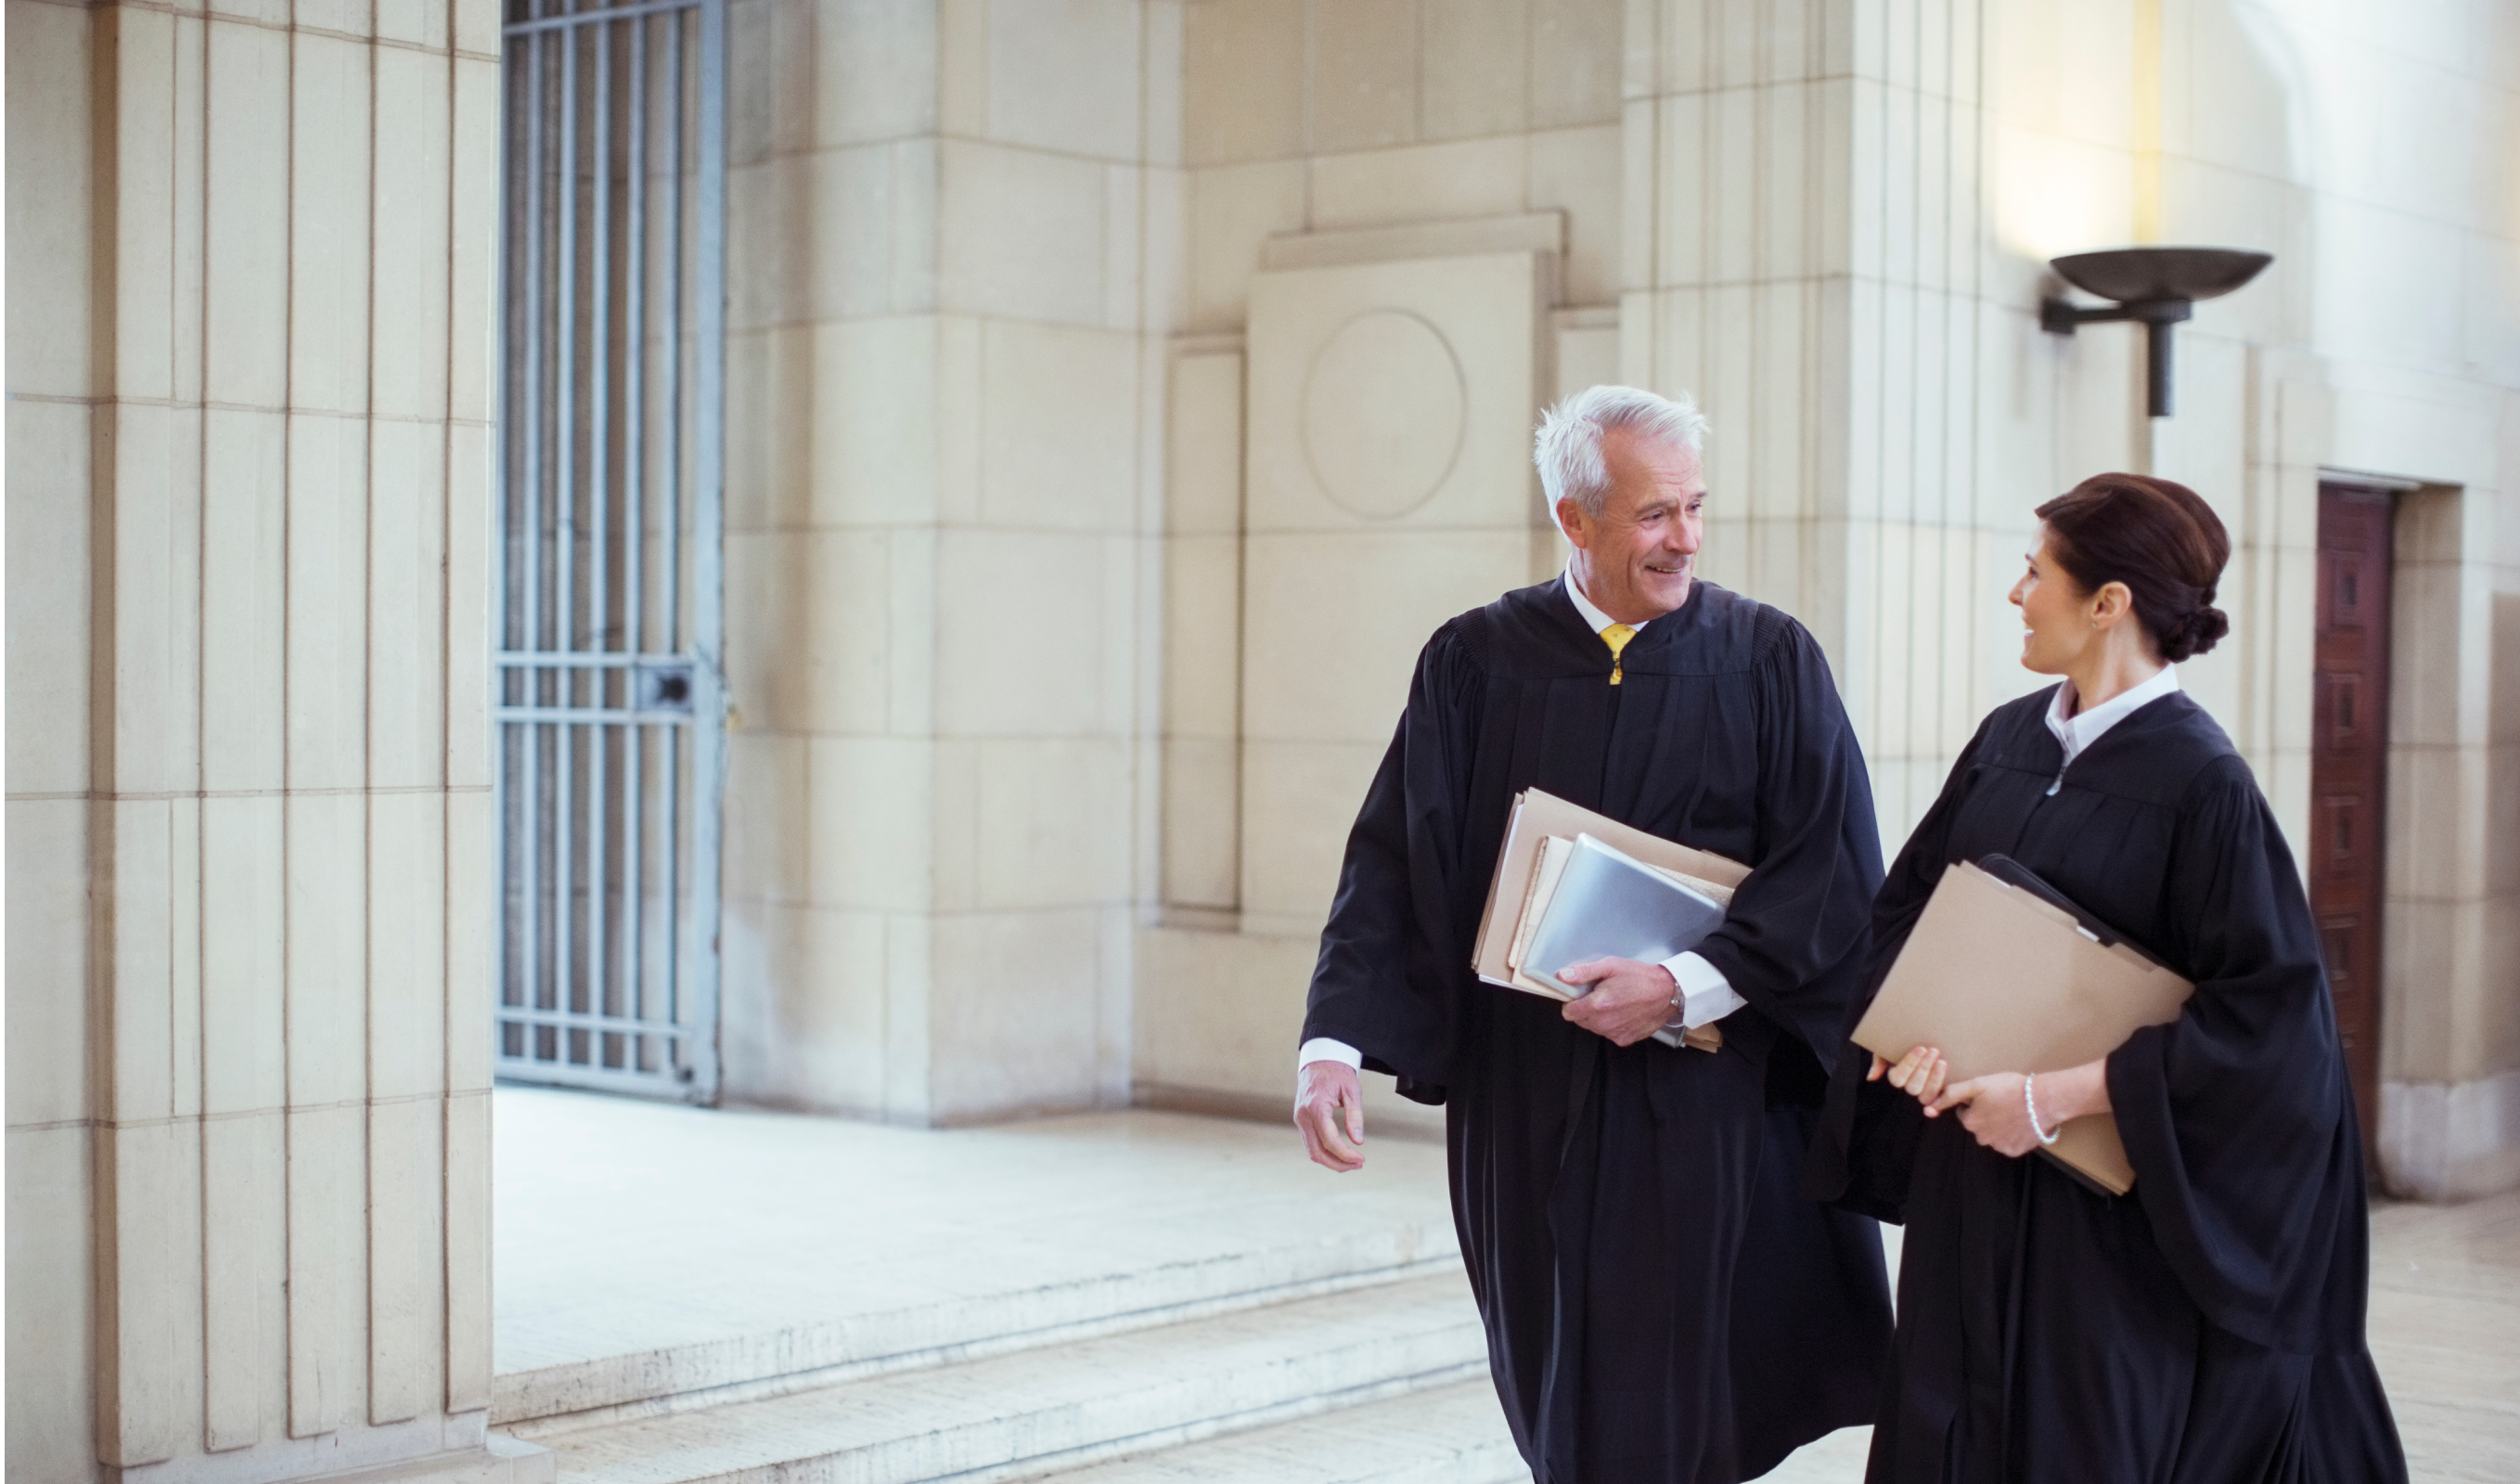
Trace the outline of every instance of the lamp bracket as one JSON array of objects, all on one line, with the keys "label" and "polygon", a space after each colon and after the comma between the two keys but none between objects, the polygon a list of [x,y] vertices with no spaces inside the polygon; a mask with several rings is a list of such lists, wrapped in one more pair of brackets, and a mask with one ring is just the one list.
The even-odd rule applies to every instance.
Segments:
[{"label": "lamp bracket", "polygon": [[2185,299],[2160,299],[2115,304],[2093,308],[2077,306],[2065,298],[2051,295],[2042,300],[2040,321],[2045,332],[2071,337],[2081,324],[2132,321],[2152,325],[2168,325],[2193,318],[2193,301]]}]

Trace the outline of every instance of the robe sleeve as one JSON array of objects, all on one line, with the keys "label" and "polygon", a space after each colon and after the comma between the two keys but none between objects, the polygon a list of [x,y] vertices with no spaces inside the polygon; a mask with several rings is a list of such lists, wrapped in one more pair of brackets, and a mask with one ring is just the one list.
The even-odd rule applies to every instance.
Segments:
[{"label": "robe sleeve", "polygon": [[[1871,1053],[1843,1038],[1830,1076],[1822,1122],[1806,1160],[1804,1193],[1893,1225],[1903,1222],[1908,1184],[1924,1120],[1914,1100],[1881,1082],[1868,1082]],[[1847,1008],[1839,1034],[1849,1039],[1913,928],[1948,865],[1953,824],[1965,797],[1992,720],[1991,715],[1956,760],[1938,796],[1893,863],[1872,905],[1859,991]]]},{"label": "robe sleeve", "polygon": [[1789,620],[1760,659],[1753,692],[1760,765],[1755,804],[1759,849],[1721,924],[1696,950],[1749,1004],[1799,1042],[1771,1053],[1771,1101],[1816,1105],[1842,1038],[1845,1008],[1855,989],[1867,916],[1880,877],[1879,843],[1867,768],[1822,652],[1806,630]]},{"label": "robe sleeve", "polygon": [[1407,705],[1348,837],[1339,881],[1322,937],[1300,1040],[1328,1036],[1359,1049],[1369,1069],[1395,1074],[1403,1094],[1425,1102],[1442,1102],[1454,1042],[1459,981],[1467,968],[1460,958],[1453,907],[1482,678],[1461,641],[1458,620],[1437,633],[1421,652]]},{"label": "robe sleeve", "polygon": [[2318,939],[2301,877],[2262,794],[2237,757],[2208,767],[2182,802],[2165,891],[2170,962],[2187,971],[2197,988],[2176,1022],[2140,1030],[2107,1059],[2107,1083],[2119,1129],[2138,1177],[2134,1192],[2170,1265],[2200,1308],[2221,1327],[2260,1344],[2301,1352],[2362,1344],[2367,1232],[2360,1137]]}]

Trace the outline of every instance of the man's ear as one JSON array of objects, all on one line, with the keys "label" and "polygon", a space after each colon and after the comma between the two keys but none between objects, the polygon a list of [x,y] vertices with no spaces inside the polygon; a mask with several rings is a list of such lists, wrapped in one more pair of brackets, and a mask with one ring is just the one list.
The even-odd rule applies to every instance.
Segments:
[{"label": "man's ear", "polygon": [[1554,514],[1558,527],[1572,545],[1579,549],[1589,549],[1589,532],[1581,507],[1571,498],[1561,498],[1555,503]]}]

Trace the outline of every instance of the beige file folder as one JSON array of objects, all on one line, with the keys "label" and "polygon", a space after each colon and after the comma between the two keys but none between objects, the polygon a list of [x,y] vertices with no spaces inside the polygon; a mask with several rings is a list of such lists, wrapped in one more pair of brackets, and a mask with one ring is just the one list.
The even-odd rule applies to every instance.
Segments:
[{"label": "beige file folder", "polygon": [[[1565,999],[1559,991],[1520,972],[1519,954],[1546,904],[1553,880],[1541,877],[1545,842],[1553,837],[1568,841],[1586,832],[1648,865],[1661,869],[1726,905],[1750,869],[1725,858],[1665,839],[1532,787],[1516,797],[1474,946],[1473,969],[1484,982],[1554,999]],[[1719,1027],[1705,1026],[1686,1033],[1686,1045],[1712,1052],[1723,1044]]]},{"label": "beige file folder", "polygon": [[[2194,986],[2124,942],[2109,942],[2065,908],[1964,861],[1947,869],[1871,1006],[1853,1035],[1858,1046],[1895,1061],[1918,1044],[1941,1047],[1955,1082],[1996,1071],[2061,1070],[2106,1057],[2140,1027],[2174,1021]],[[2068,1121],[2048,1153],[2111,1194],[2125,1194],[2136,1180],[2112,1116],[2101,1112]]]}]

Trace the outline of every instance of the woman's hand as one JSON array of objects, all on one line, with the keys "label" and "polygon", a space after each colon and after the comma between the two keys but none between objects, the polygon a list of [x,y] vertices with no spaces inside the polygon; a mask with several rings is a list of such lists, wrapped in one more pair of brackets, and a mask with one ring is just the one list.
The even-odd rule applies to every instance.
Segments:
[{"label": "woman's hand", "polygon": [[[1959,1122],[1983,1146],[2008,1157],[2017,1157],[2043,1146],[2042,1132],[2051,1137],[2068,1119],[2110,1110],[2103,1058],[2061,1071],[2033,1074],[2001,1071],[1951,1084],[1948,1063],[1937,1047],[1919,1045],[1895,1063],[1875,1054],[1867,1080],[1888,1079],[1892,1086],[1916,1098],[1929,1119],[1958,1107]],[[2032,1083],[2041,1121],[2036,1129],[2031,1123],[2024,1083]]]},{"label": "woman's hand", "polygon": [[1927,1104],[1928,1116],[1934,1112],[1931,1105],[1943,1090],[1950,1068],[1937,1048],[1921,1045],[1912,1048],[1898,1063],[1892,1063],[1875,1054],[1867,1080],[1879,1080],[1886,1075],[1892,1087],[1914,1096],[1920,1103]]},{"label": "woman's hand", "polygon": [[[2002,1071],[1949,1085],[1924,1112],[1930,1118],[1957,1107],[1960,1124],[1983,1146],[2008,1157],[2019,1157],[2041,1147],[2044,1142],[2033,1129],[2023,1095],[2024,1074]],[[2056,1127],[2052,1122],[2045,1131],[2052,1136]]]}]

